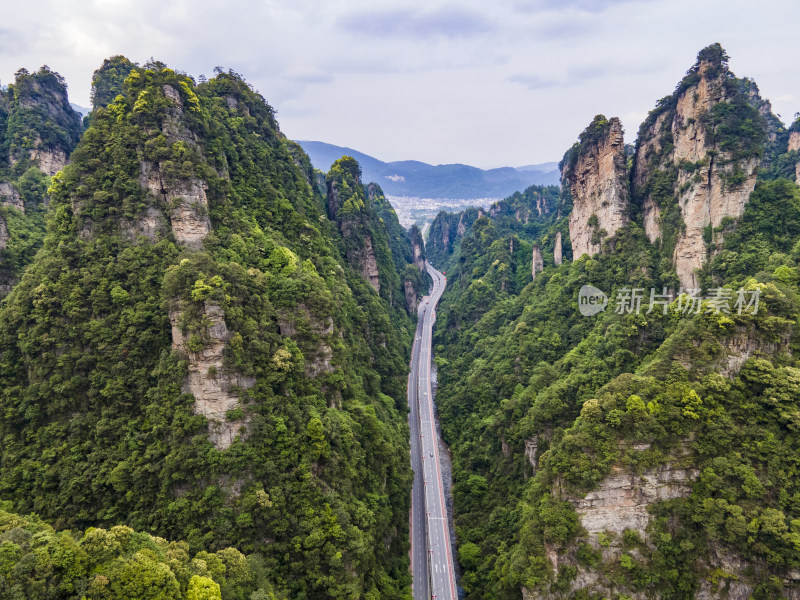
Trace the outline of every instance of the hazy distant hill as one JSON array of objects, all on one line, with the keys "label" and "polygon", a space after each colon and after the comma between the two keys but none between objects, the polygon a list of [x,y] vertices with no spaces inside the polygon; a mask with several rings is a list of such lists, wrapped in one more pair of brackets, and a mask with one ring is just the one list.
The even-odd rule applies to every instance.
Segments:
[{"label": "hazy distant hill", "polygon": [[461,199],[502,198],[535,184],[548,185],[560,183],[557,163],[553,162],[516,168],[508,167],[486,170],[462,164],[432,165],[417,161],[384,162],[353,149],[316,141],[298,141],[310,158],[314,167],[326,172],[332,163],[343,155],[353,156],[362,167],[364,181],[373,181],[379,183],[387,195],[426,198],[456,198]]}]

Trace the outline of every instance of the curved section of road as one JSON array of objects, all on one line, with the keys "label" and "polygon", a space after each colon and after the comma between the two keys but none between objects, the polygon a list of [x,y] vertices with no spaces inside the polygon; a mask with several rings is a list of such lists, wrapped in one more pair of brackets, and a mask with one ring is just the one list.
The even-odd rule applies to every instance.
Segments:
[{"label": "curved section of road", "polygon": [[412,565],[414,600],[457,600],[457,590],[440,463],[431,385],[432,331],[435,320],[435,308],[444,290],[446,282],[444,275],[426,262],[426,269],[434,281],[430,295],[423,298],[420,304],[417,329],[412,354],[408,393],[410,417],[412,464],[414,472],[411,523]]}]

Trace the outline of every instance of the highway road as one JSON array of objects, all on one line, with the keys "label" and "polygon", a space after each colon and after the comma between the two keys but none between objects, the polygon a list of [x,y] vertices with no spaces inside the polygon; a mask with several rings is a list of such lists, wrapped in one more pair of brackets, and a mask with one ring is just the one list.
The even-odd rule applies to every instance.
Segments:
[{"label": "highway road", "polygon": [[446,282],[444,275],[426,262],[426,269],[434,281],[430,294],[420,301],[418,322],[412,354],[408,391],[410,418],[412,467],[414,471],[411,523],[412,565],[414,600],[457,600],[457,590],[441,470],[431,387],[432,331],[435,320],[435,308],[444,290]]}]

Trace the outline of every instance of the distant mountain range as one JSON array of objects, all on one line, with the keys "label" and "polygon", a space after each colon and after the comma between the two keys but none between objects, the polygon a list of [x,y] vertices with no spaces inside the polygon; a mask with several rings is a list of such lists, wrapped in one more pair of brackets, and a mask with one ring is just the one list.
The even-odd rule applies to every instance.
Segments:
[{"label": "distant mountain range", "polygon": [[486,170],[462,164],[434,165],[412,160],[407,161],[385,162],[353,149],[316,141],[298,141],[310,158],[314,167],[327,172],[334,161],[345,155],[354,157],[361,166],[364,182],[374,181],[379,184],[388,196],[397,196],[448,199],[470,199],[503,198],[532,185],[558,185],[560,175],[557,163],[551,162],[514,168],[506,167]]},{"label": "distant mountain range", "polygon": [[83,117],[87,116],[91,111],[91,109],[86,107],[81,106],[74,103],[70,103],[70,106]]}]

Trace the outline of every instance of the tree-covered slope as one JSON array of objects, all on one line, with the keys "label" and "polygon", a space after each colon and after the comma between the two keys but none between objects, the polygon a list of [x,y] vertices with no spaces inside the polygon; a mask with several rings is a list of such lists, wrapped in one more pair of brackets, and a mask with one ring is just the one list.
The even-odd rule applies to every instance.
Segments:
[{"label": "tree-covered slope", "polygon": [[[738,218],[725,219],[725,229],[711,232],[707,260],[697,276],[704,288],[688,295],[667,287],[675,276],[666,237],[650,241],[636,195],[626,224],[603,240],[601,252],[568,261],[568,212],[574,205],[569,189],[561,190],[560,209],[528,230],[502,210],[477,218],[446,261],[448,287],[440,307],[434,342],[439,380],[438,401],[444,436],[453,453],[455,518],[463,585],[468,599],[721,598],[800,598],[800,488],[798,482],[800,376],[800,187],[768,170],[787,148],[747,147],[746,160],[760,156],[763,181],[755,182]],[[705,117],[718,142],[733,154],[754,140],[732,138],[764,123],[737,119],[755,113],[740,104],[737,80],[732,102]],[[591,285],[608,294],[609,302],[604,311],[584,316],[581,287]],[[638,172],[667,207],[689,188],[656,187],[659,171]],[[635,190],[629,167],[663,155],[634,155],[624,176]],[[554,238],[559,232],[565,246],[560,267],[554,257]],[[680,228],[665,208],[659,226]],[[736,173],[736,163],[728,162],[721,173]],[[578,163],[568,152],[562,167]]]},{"label": "tree-covered slope", "polygon": [[[495,225],[529,242],[541,236],[544,227],[550,224],[560,214],[559,197],[559,188],[555,186],[532,186],[521,192],[517,192],[504,200],[493,204],[487,211],[474,207],[458,213],[440,212],[432,223],[428,238],[427,254],[432,263],[440,269],[450,266],[452,255],[458,251],[461,239],[470,232],[474,223],[487,215]],[[556,240],[552,237],[551,244]]]},{"label": "tree-covered slope", "polygon": [[90,528],[83,532],[57,531],[35,515],[23,516],[7,511],[4,507],[0,512],[0,596],[8,600],[51,600],[55,598],[81,600],[220,600],[224,598],[256,600],[277,600],[262,562],[256,554],[246,557],[234,548],[227,548],[211,553],[205,551],[193,552],[185,541],[170,541],[120,525],[108,529]]},{"label": "tree-covered slope", "polygon": [[[407,531],[410,476],[405,394],[406,356],[412,325],[404,310],[395,310],[347,260],[347,241],[326,214],[325,199],[312,188],[309,166],[280,132],[271,107],[235,73],[222,73],[200,85],[156,62],[132,69],[111,104],[97,108],[69,166],[53,180],[48,231],[42,251],[0,308],[0,493],[20,514],[34,511],[60,528],[110,527],[122,524],[160,536],[186,540],[192,553],[234,546],[246,554],[257,553],[275,592],[295,598],[401,598],[409,588]],[[382,241],[379,279],[398,280],[390,248]]]}]

